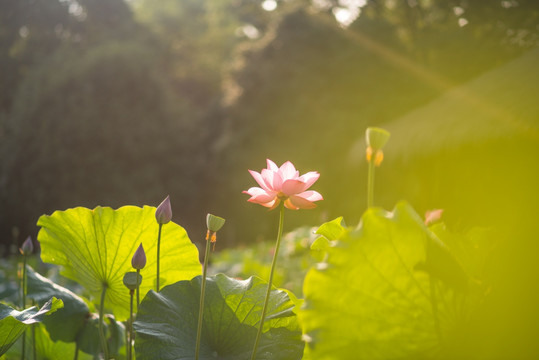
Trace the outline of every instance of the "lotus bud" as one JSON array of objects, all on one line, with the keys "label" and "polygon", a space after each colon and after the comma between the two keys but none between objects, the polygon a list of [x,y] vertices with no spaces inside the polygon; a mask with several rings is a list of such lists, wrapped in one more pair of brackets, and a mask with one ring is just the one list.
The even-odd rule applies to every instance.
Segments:
[{"label": "lotus bud", "polygon": [[366,140],[367,146],[372,148],[374,151],[383,149],[390,137],[390,133],[386,130],[381,128],[373,127],[369,127],[366,131]]},{"label": "lotus bud", "polygon": [[28,236],[28,237],[23,243],[20,249],[21,254],[26,256],[31,254],[32,253],[34,248],[32,240],[30,236]]},{"label": "lotus bud", "polygon": [[132,267],[139,270],[144,268],[146,264],[146,258],[145,251],[144,251],[142,243],[141,243],[137,249],[135,253],[132,258]]},{"label": "lotus bud", "polygon": [[224,224],[226,220],[222,218],[211,214],[207,214],[206,222],[207,224],[207,229],[211,232],[216,232],[220,230]]},{"label": "lotus bud", "polygon": [[170,201],[170,197],[168,195],[163,201],[157,208],[155,214],[157,222],[162,225],[167,223],[171,221],[172,217],[172,213]]},{"label": "lotus bud", "polygon": [[141,284],[142,280],[142,276],[136,272],[127,272],[124,276],[123,281],[124,285],[130,290],[134,290],[138,287],[137,286]]}]

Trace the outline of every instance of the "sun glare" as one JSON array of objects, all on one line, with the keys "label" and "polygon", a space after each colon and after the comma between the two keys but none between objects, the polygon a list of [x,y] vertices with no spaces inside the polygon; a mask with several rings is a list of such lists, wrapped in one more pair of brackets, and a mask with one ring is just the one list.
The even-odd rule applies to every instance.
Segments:
[{"label": "sun glare", "polygon": [[262,8],[266,11],[274,11],[277,7],[277,2],[274,0],[266,0],[261,3]]},{"label": "sun glare", "polygon": [[353,23],[359,16],[361,12],[361,8],[367,4],[366,0],[339,0],[339,6],[332,9],[333,14],[335,18],[342,26],[346,27]]}]

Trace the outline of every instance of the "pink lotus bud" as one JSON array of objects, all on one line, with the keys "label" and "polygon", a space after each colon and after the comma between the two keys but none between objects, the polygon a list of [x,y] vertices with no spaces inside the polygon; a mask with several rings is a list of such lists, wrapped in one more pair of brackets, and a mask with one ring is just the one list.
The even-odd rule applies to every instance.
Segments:
[{"label": "pink lotus bud", "polygon": [[145,267],[146,263],[146,256],[141,242],[135,253],[132,258],[132,267],[135,269],[142,269]]},{"label": "pink lotus bud", "polygon": [[25,240],[20,249],[21,254],[26,256],[31,254],[32,253],[34,248],[32,240],[30,236],[27,236],[29,237]]},{"label": "pink lotus bud", "polygon": [[155,213],[156,219],[159,224],[165,224],[171,221],[172,217],[172,213],[170,201],[170,197],[168,195],[163,201],[157,208]]}]

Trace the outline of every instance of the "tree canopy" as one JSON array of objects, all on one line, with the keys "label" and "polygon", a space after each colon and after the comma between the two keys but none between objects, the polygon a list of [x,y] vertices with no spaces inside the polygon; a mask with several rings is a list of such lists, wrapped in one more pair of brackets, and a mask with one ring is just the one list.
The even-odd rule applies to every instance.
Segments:
[{"label": "tree canopy", "polygon": [[[0,232],[3,244],[17,244],[34,231],[37,217],[58,208],[86,205],[157,204],[170,193],[177,221],[196,234],[203,234],[205,213],[211,211],[228,217],[223,241],[230,243],[249,242],[260,233],[266,235],[271,224],[256,222],[257,228],[244,225],[259,212],[248,207],[240,193],[251,185],[246,169],[260,169],[267,157],[279,162],[292,159],[302,171],[317,170],[322,174],[319,191],[327,195],[325,205],[309,213],[306,222],[337,214],[339,204],[350,203],[347,195],[359,192],[355,165],[344,161],[368,125],[386,125],[460,85],[519,56],[538,45],[539,6],[535,0],[489,2],[445,1],[310,1],[190,0],[186,1],[108,0],[51,0],[47,1],[7,0],[0,5],[0,179]],[[399,174],[412,184],[416,176]],[[431,134],[434,140],[444,134]],[[409,166],[418,158],[409,158]],[[290,226],[298,221],[292,216]],[[337,192],[334,183],[342,184]]]}]

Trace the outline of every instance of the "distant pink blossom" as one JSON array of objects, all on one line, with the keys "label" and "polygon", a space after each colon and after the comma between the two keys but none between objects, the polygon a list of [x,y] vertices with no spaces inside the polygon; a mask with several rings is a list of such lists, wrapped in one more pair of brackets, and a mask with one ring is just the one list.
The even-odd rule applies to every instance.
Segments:
[{"label": "distant pink blossom", "polygon": [[34,248],[32,240],[30,236],[28,236],[26,240],[23,243],[20,249],[21,254],[26,256],[31,254],[33,252]]},{"label": "distant pink blossom", "polygon": [[426,211],[425,216],[425,225],[427,225],[427,226],[440,220],[442,216],[443,212],[443,209],[433,209],[435,210],[430,210]]},{"label": "distant pink blossom", "polygon": [[252,187],[248,190],[242,192],[252,196],[248,201],[273,209],[283,201],[286,208],[294,210],[303,209],[311,209],[316,207],[315,201],[323,200],[322,195],[315,191],[307,189],[317,181],[320,175],[318,172],[312,171],[300,176],[298,172],[290,161],[285,162],[280,168],[272,161],[267,159],[267,169],[263,169],[260,173],[250,170],[249,171],[260,187]]}]

